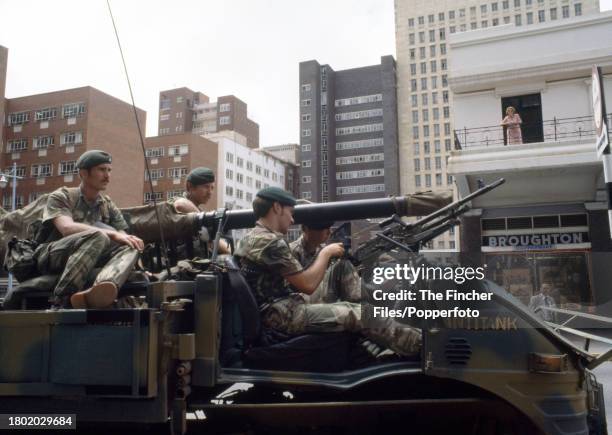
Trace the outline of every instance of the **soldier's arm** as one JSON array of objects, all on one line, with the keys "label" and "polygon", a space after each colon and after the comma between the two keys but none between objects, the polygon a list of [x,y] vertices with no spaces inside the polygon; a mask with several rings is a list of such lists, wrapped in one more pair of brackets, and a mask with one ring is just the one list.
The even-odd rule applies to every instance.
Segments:
[{"label": "soldier's arm", "polygon": [[334,243],[327,246],[321,250],[310,267],[300,272],[284,276],[287,281],[295,288],[301,292],[307,294],[312,294],[317,288],[321,282],[325,274],[328,265],[331,258],[343,256],[344,250],[341,243]]},{"label": "soldier's arm", "polygon": [[51,220],[57,229],[62,235],[64,237],[86,231],[91,231],[93,230],[102,232],[108,236],[112,240],[119,244],[126,245],[141,251],[143,248],[143,242],[135,236],[129,235],[121,231],[111,230],[105,228],[101,228],[82,223],[74,222],[71,216],[65,215],[61,215]]}]

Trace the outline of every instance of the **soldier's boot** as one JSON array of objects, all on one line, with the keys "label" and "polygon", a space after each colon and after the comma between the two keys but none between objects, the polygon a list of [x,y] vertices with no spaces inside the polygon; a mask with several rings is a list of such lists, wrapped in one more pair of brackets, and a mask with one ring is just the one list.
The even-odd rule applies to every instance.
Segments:
[{"label": "soldier's boot", "polygon": [[404,356],[413,356],[420,352],[422,341],[422,333],[418,328],[402,325],[396,322],[388,322],[392,323],[387,327],[363,330],[363,334],[372,340],[385,345],[398,354]]},{"label": "soldier's boot", "polygon": [[105,308],[110,306],[116,299],[118,292],[117,286],[114,283],[106,281],[108,282],[102,282],[95,284],[89,289],[75,293],[70,298],[70,302],[73,308],[77,309],[96,308]]}]

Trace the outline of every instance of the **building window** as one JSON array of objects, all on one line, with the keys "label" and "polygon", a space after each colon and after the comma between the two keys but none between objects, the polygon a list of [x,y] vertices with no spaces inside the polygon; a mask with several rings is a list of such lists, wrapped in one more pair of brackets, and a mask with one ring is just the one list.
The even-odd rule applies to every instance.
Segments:
[{"label": "building window", "polygon": [[421,78],[421,90],[426,90],[427,88],[427,78],[425,77],[423,78]]},{"label": "building window", "polygon": [[438,19],[439,21],[443,21],[445,20],[445,16],[444,12],[441,12],[437,15],[439,16]]},{"label": "building window", "polygon": [[34,121],[46,121],[51,120],[56,118],[57,114],[57,108],[52,107],[50,108],[46,108],[38,110],[35,111]]},{"label": "building window", "polygon": [[229,125],[231,122],[231,117],[229,116],[221,116],[219,119],[219,124],[222,125]]},{"label": "building window", "polygon": [[429,42],[435,42],[435,37],[436,31],[434,30],[430,30],[429,33]]},{"label": "building window", "polygon": [[412,113],[412,122],[414,123],[418,123],[419,121],[418,110],[413,110]]},{"label": "building window", "polygon": [[269,169],[264,169],[264,177],[266,178],[270,178],[270,174]]},{"label": "building window", "polygon": [[187,155],[189,151],[189,147],[188,144],[180,144],[182,145],[177,145],[169,146],[168,149],[168,156],[175,157],[173,156],[178,156]]},{"label": "building window", "polygon": [[481,23],[481,28],[487,28],[488,26],[488,21],[486,20],[482,20]]},{"label": "building window", "polygon": [[416,158],[418,159],[414,159],[414,170],[416,171],[420,171],[420,159]]},{"label": "building window", "polygon": [[251,192],[247,192],[245,197],[246,201],[251,202],[253,201],[253,194]]},{"label": "building window", "polygon": [[170,133],[170,128],[163,128],[159,129],[159,135],[165,135]]},{"label": "building window", "polygon": [[383,100],[382,94],[375,94],[371,95],[367,95],[343,99],[335,100],[335,107],[339,107],[351,105],[372,103],[379,102]]},{"label": "building window", "polygon": [[509,0],[503,0],[502,3],[502,8],[504,9],[508,9],[509,7]]},{"label": "building window", "polygon": [[409,36],[409,43],[410,45],[414,45],[416,42],[415,38],[415,34],[414,33],[410,33]]},{"label": "building window", "polygon": [[414,26],[414,18],[409,18],[408,21],[408,27],[413,28]]},{"label": "building window", "polygon": [[[435,157],[435,169],[437,170],[441,170],[442,167],[441,162],[441,157]],[[438,146],[436,152],[439,152],[439,145]],[[437,141],[438,143],[439,144],[439,141]]]},{"label": "building window", "polygon": [[302,199],[310,200],[312,197],[311,191],[303,191],[301,197],[302,195]]},{"label": "building window", "polygon": [[29,122],[29,112],[20,112],[16,113],[10,113],[8,117],[8,124],[9,126],[16,125],[21,125],[26,123]]},{"label": "building window", "polygon": [[494,12],[498,11],[498,4],[499,3],[495,2],[491,4],[491,10]]},{"label": "building window", "polygon": [[574,6],[575,12],[575,16],[581,16],[582,14],[582,10],[581,3],[575,3]]},{"label": "building window", "polygon": [[443,98],[443,103],[448,103],[449,101],[449,95],[448,91],[444,91],[442,92]]},{"label": "building window", "polygon": [[423,119],[424,123],[425,122],[429,121],[429,113],[428,109],[423,109],[422,113]]},{"label": "building window", "polygon": [[76,166],[76,161],[68,161],[64,162],[60,162],[60,171],[59,175],[63,175],[74,174],[78,173],[78,169]]},{"label": "building window", "polygon": [[430,55],[431,57],[435,57],[436,55],[436,45],[430,45]]},{"label": "building window", "polygon": [[[160,179],[164,177],[164,170],[165,169],[162,168],[158,169],[152,169],[149,171],[151,180],[156,180]],[[149,175],[145,169],[145,181],[149,181]]]},{"label": "building window", "polygon": [[437,72],[437,62],[436,60],[432,60],[430,63],[431,74]]},{"label": "building window", "polygon": [[417,79],[411,79],[410,84],[411,82],[411,91],[413,92],[417,91]]},{"label": "building window", "polygon": [[146,149],[145,154],[147,158],[154,158],[163,157],[165,148],[163,147],[158,147],[156,148],[152,148]]},{"label": "building window", "polygon": [[169,168],[168,171],[168,178],[182,178],[187,176],[187,168],[183,167],[184,168]]},{"label": "building window", "polygon": [[452,10],[448,12],[449,19],[455,19],[455,12],[456,11]]},{"label": "building window", "polygon": [[454,249],[456,248],[456,244],[455,241],[449,241],[449,247],[450,249]]},{"label": "building window", "polygon": [[301,182],[305,184],[310,183],[311,183],[311,181],[312,177],[310,176],[302,176],[301,181]]},{"label": "building window", "polygon": [[438,120],[439,118],[439,108],[433,108],[433,118],[434,120]]},{"label": "building window", "polygon": [[550,11],[550,19],[552,20],[556,20],[557,18],[557,8],[551,8]]},{"label": "building window", "polygon": [[310,92],[311,90],[311,84],[302,84],[301,87],[301,91],[304,92]]},{"label": "building window", "polygon": [[430,130],[428,125],[424,125],[423,128],[423,136],[425,137],[429,137],[430,133]]},{"label": "building window", "polygon": [[237,157],[236,160],[236,165],[241,168],[244,166],[244,159],[241,157]]},{"label": "building window", "polygon": [[425,177],[425,186],[427,187],[431,187],[431,176],[430,174],[426,174]]},{"label": "building window", "polygon": [[456,26],[450,26],[449,29],[449,33],[452,34],[456,33]]},{"label": "building window", "polygon": [[256,164],[255,171],[257,175],[261,175],[262,171],[262,170],[261,166],[257,165]]},{"label": "building window", "polygon": [[237,199],[241,199],[241,201],[244,197],[243,193],[244,194],[243,190],[239,189],[236,189],[236,197]]},{"label": "building window", "polygon": [[432,99],[432,104],[437,104],[438,102],[438,93],[439,92],[435,91],[431,93]]},{"label": "building window", "polygon": [[515,25],[520,26],[522,25],[522,16],[520,15],[515,15]]},{"label": "building window", "polygon": [[413,60],[415,59],[415,49],[410,49],[410,59]]},{"label": "building window", "polygon": [[311,151],[311,144],[303,144],[301,148],[302,152],[307,152]]},{"label": "building window", "polygon": [[304,121],[310,121],[311,119],[311,114],[304,114],[301,116],[301,120]]},{"label": "building window", "polygon": [[492,21],[492,26],[494,26],[494,27],[499,25],[499,20],[498,18],[494,18]]},{"label": "building window", "polygon": [[428,14],[428,23],[434,23],[435,17],[435,15],[434,14],[430,14],[429,16]]},{"label": "building window", "polygon": [[565,5],[567,6],[562,6],[562,17],[565,18],[569,18],[569,6]]},{"label": "building window", "polygon": [[9,140],[7,143],[7,152],[18,152],[23,151],[27,149],[28,140],[25,138],[20,138],[22,139]]},{"label": "building window", "polygon": [[444,126],[444,133],[445,135],[449,135],[451,134],[450,123],[445,123]]},{"label": "building window", "polygon": [[539,10],[538,13],[538,20],[541,24],[541,22],[545,22],[545,11],[543,10]]},{"label": "building window", "polygon": [[453,179],[452,175],[447,175],[447,183],[448,185],[452,185],[453,181]]},{"label": "building window", "polygon": [[383,130],[383,123],[376,123],[374,124],[368,124],[360,125],[349,127],[336,128],[336,135],[340,136],[343,135],[369,133]]},{"label": "building window", "polygon": [[419,49],[419,53],[420,59],[424,59],[426,56],[426,48],[424,47],[420,47]]},{"label": "building window", "polygon": [[460,10],[459,8],[459,17],[461,18],[465,17],[465,8],[461,8]]},{"label": "building window", "polygon": [[480,6],[480,10],[481,14],[486,14],[487,12],[487,6],[488,5],[484,4]]},{"label": "building window", "polygon": [[353,164],[374,162],[383,161],[384,159],[384,153],[376,153],[372,154],[368,154],[351,156],[341,157],[336,157],[336,165],[342,165]]},{"label": "building window", "polygon": [[418,139],[419,137],[419,127],[417,126],[413,126],[413,139]]},{"label": "building window", "polygon": [[229,169],[226,169],[225,171],[225,175],[226,179],[231,180],[233,180],[233,170]]},{"label": "building window", "polygon": [[519,0],[514,0],[514,7],[516,8],[520,8],[521,4],[521,1]]},{"label": "building window", "polygon": [[73,118],[81,116],[85,113],[85,103],[71,103],[63,105],[62,110],[62,118]]},{"label": "building window", "polygon": [[418,142],[415,142],[413,145],[414,156],[415,155],[419,155],[420,153],[420,146]]},{"label": "building window", "polygon": [[233,187],[231,186],[227,186],[226,185],[225,190],[226,195],[231,196],[233,196]]},{"label": "building window", "polygon": [[226,152],[226,162],[231,163],[233,164],[234,160],[234,155],[232,153]]},{"label": "building window", "polygon": [[442,80],[442,87],[448,87],[448,82],[447,75],[443,75],[441,76]]},{"label": "building window", "polygon": [[311,167],[312,161],[310,160],[304,160],[301,162],[302,166],[302,167],[307,168]]},{"label": "building window", "polygon": [[447,151],[451,151],[451,140],[449,139],[445,139],[445,150]]},{"label": "building window", "polygon": [[183,98],[182,96],[178,96],[177,98],[176,96],[176,102],[178,103],[182,103],[184,99]]},{"label": "building window", "polygon": [[229,112],[231,109],[231,104],[229,103],[223,103],[219,105],[219,112]]},{"label": "building window", "polygon": [[163,114],[161,115],[160,116],[160,121],[165,121],[169,120],[170,115],[168,114]]},{"label": "building window", "polygon": [[251,161],[247,161],[246,164],[246,168],[248,171],[252,171],[253,169],[253,163]]},{"label": "building window", "polygon": [[431,170],[431,159],[430,157],[426,157],[425,159],[424,157],[424,166],[425,170]]},{"label": "building window", "polygon": [[509,24],[510,22],[510,16],[507,16],[503,17],[504,24]]},{"label": "building window", "polygon": [[303,129],[302,132],[302,136],[305,137],[311,136],[311,129]]},{"label": "building window", "polygon": [[528,12],[526,15],[526,21],[528,25],[531,24],[533,24],[533,14],[532,12]]},{"label": "building window", "polygon": [[477,29],[477,23],[475,22],[471,22],[470,25],[471,30],[473,30]]},{"label": "building window", "polygon": [[242,173],[237,172],[236,175],[236,181],[239,183],[243,184],[244,182],[244,177]]},{"label": "building window", "polygon": [[62,133],[60,136],[60,145],[73,145],[82,143],[82,133],[80,132],[65,132],[67,133]]},{"label": "building window", "polygon": [[311,99],[305,99],[301,101],[301,106],[306,107],[310,106],[311,104]]},{"label": "building window", "polygon": [[[435,140],[434,143],[434,152],[436,153],[440,153],[441,151],[441,145],[440,140]],[[436,159],[439,159],[439,157],[436,157]]]},{"label": "building window", "polygon": [[31,176],[34,177],[50,177],[52,174],[52,164],[48,163],[44,163],[46,164],[42,164],[32,165],[31,170]]},{"label": "building window", "polygon": [[425,155],[430,153],[430,142],[428,141],[424,141],[423,146]]},{"label": "building window", "polygon": [[412,106],[416,106],[418,103],[418,96],[416,94],[412,94],[411,97],[411,102]]},{"label": "building window", "polygon": [[170,200],[174,198],[182,196],[183,192],[182,190],[175,190],[173,191],[168,191],[166,195],[167,199]]},{"label": "building window", "polygon": [[421,176],[419,175],[415,175],[415,185],[416,187],[420,187],[421,185]]},{"label": "building window", "polygon": [[148,203],[153,202],[153,198],[155,198],[155,201],[158,202],[163,201],[164,196],[163,192],[153,192],[153,194],[150,192],[145,192],[144,195],[144,203]]},{"label": "building window", "polygon": [[424,43],[425,41],[425,32],[419,32],[419,43]]},{"label": "building window", "polygon": [[420,68],[421,74],[426,74],[427,72],[427,63],[425,62],[421,62],[420,64]]}]

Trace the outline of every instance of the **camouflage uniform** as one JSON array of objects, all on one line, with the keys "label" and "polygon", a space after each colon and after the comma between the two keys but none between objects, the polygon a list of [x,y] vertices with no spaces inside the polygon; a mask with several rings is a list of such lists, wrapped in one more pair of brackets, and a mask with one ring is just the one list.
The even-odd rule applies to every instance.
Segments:
[{"label": "camouflage uniform", "polygon": [[[351,262],[346,259],[341,258],[339,259],[332,259],[327,268],[323,279],[313,294],[309,296],[310,303],[327,303],[339,301],[358,302],[362,302],[361,285],[361,280],[356,269]],[[321,248],[320,246],[313,254],[307,251],[303,235],[296,240],[290,243],[290,248],[295,258],[297,259],[304,269],[307,269],[315,260]]]},{"label": "camouflage uniform", "polygon": [[[316,333],[340,331],[361,332],[369,338],[402,354],[413,354],[420,350],[421,334],[418,329],[401,325],[387,318],[372,318],[370,305],[347,302],[321,303],[309,303],[307,296],[301,293],[292,292],[283,276],[294,274],[303,271],[302,266],[294,256],[282,234],[274,232],[257,223],[255,228],[242,239],[236,253],[240,260],[243,271],[253,291],[262,312],[262,321],[265,326],[293,335],[305,333]],[[365,313],[362,319],[362,307]]]},{"label": "camouflage uniform", "polygon": [[96,277],[95,283],[110,281],[120,288],[125,282],[139,255],[138,251],[128,246],[113,243],[106,234],[96,230],[80,232],[63,238],[52,222],[54,218],[64,215],[69,216],[76,222],[101,227],[110,227],[118,231],[125,231],[128,227],[121,213],[109,197],[100,194],[93,204],[89,204],[81,192],[75,205],[71,203],[68,188],[60,188],[49,195],[43,215],[43,226],[49,234],[45,243],[39,246],[35,253],[38,269],[43,274],[62,273],[56,285],[54,293],[58,301],[64,300],[74,293],[84,289],[89,274],[97,266],[103,268]]}]

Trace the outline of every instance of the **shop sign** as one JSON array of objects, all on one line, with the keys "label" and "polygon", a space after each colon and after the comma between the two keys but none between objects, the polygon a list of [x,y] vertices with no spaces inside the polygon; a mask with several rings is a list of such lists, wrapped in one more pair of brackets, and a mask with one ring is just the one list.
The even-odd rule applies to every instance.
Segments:
[{"label": "shop sign", "polygon": [[482,237],[482,246],[491,248],[504,247],[510,247],[528,249],[541,249],[552,248],[558,245],[570,245],[590,242],[588,232],[566,232],[564,233],[523,234],[515,235],[504,235],[486,236]]}]

